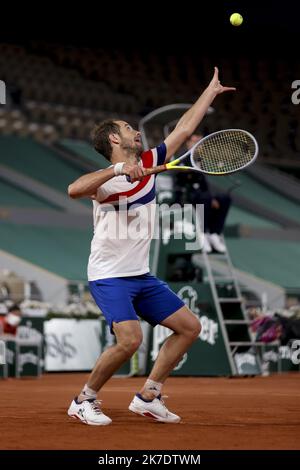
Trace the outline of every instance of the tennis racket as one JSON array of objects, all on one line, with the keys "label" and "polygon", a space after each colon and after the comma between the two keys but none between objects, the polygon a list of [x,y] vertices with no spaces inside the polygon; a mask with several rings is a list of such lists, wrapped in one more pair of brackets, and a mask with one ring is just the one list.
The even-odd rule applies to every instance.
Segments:
[{"label": "tennis racket", "polygon": [[[254,162],[258,154],[258,145],[256,139],[248,131],[237,129],[228,129],[213,133],[199,140],[190,150],[180,157],[168,163],[150,168],[144,169],[145,176],[155,174],[169,170],[186,171],[196,171],[211,175],[223,175],[232,173],[245,168]],[[191,166],[185,166],[181,164],[190,155]]]}]

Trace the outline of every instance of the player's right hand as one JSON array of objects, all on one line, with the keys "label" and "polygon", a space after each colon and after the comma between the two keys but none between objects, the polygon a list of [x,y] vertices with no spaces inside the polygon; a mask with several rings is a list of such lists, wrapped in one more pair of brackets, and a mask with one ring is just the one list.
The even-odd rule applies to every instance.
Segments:
[{"label": "player's right hand", "polygon": [[122,172],[130,178],[131,183],[133,183],[135,181],[141,181],[144,177],[144,169],[140,166],[136,164],[136,165],[129,164],[125,164],[123,167]]}]

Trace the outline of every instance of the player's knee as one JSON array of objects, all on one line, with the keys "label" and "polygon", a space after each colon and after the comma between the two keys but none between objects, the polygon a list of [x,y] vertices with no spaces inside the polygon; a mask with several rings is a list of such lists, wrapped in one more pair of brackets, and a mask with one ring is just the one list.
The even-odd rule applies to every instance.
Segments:
[{"label": "player's knee", "polygon": [[137,336],[139,337],[126,338],[122,340],[118,343],[119,347],[123,350],[128,357],[130,357],[137,351],[140,346],[142,342],[142,336]]},{"label": "player's knee", "polygon": [[195,317],[195,319],[191,322],[190,322],[189,326],[186,331],[186,334],[191,342],[194,342],[199,336],[201,332],[201,324],[199,320]]}]

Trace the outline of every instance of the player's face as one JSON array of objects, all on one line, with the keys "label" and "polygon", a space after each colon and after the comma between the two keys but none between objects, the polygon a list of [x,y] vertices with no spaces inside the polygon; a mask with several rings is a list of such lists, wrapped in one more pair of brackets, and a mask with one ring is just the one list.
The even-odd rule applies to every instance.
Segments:
[{"label": "player's face", "polygon": [[117,121],[118,125],[119,123],[121,138],[121,146],[125,149],[129,149],[133,151],[133,152],[140,153],[143,151],[143,145],[141,139],[141,133],[136,130],[133,129],[131,125],[124,121]]}]

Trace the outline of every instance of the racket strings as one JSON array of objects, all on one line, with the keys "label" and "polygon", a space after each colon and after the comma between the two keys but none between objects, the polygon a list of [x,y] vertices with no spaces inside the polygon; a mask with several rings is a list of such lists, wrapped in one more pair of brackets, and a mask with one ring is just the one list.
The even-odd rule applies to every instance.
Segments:
[{"label": "racket strings", "polygon": [[250,135],[238,130],[228,130],[212,135],[196,146],[193,151],[193,158],[195,166],[199,168],[202,171],[217,174],[229,173],[244,167],[252,160],[255,155],[256,151],[255,143]]}]

